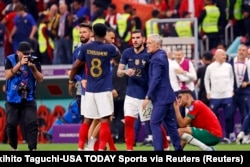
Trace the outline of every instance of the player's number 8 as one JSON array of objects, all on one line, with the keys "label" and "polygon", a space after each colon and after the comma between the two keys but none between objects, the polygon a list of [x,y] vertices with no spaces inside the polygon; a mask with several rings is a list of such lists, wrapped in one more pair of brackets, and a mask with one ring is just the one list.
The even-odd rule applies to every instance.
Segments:
[{"label": "player's number 8", "polygon": [[98,77],[102,75],[101,60],[97,58],[93,58],[95,59],[92,59],[91,64],[90,73],[92,77]]}]

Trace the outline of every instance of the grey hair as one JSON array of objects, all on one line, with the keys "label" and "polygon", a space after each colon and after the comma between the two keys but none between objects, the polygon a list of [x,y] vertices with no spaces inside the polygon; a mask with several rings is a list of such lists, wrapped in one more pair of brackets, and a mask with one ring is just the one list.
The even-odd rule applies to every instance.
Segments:
[{"label": "grey hair", "polygon": [[149,38],[153,38],[155,42],[159,44],[161,47],[162,45],[162,37],[158,34],[151,34],[147,37]]}]

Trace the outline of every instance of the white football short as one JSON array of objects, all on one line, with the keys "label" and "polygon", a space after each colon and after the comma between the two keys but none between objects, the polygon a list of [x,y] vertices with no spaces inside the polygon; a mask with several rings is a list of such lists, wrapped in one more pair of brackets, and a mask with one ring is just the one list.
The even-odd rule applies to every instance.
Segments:
[{"label": "white football short", "polygon": [[89,92],[85,92],[85,105],[86,105],[84,113],[84,117],[94,119],[98,119],[102,118],[106,116],[111,116],[114,111],[113,98],[111,90],[106,92],[95,93]]},{"label": "white football short", "polygon": [[84,108],[86,108],[85,95],[81,95],[81,107],[80,105],[81,109],[80,107],[81,111],[81,115],[83,115],[84,117],[86,109]]},{"label": "white football short", "polygon": [[124,116],[129,116],[133,117],[138,118],[138,115],[140,115],[141,122],[149,120],[151,115],[152,109],[152,105],[151,101],[148,105],[146,110],[142,110],[142,104],[144,100],[145,99],[139,99],[131,97],[126,95],[125,97],[124,106]]}]

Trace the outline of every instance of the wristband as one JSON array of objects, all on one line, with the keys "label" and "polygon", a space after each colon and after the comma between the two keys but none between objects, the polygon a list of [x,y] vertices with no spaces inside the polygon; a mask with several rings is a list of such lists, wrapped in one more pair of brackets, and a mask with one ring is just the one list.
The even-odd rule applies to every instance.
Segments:
[{"label": "wristband", "polygon": [[74,82],[75,81],[69,80],[69,84],[73,84]]}]

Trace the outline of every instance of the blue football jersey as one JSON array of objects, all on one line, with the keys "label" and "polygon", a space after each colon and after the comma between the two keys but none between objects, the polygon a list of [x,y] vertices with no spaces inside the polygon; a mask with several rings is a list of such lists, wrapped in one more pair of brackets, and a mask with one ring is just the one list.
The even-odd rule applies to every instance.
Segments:
[{"label": "blue football jersey", "polygon": [[148,88],[148,79],[149,59],[149,55],[146,50],[146,48],[141,52],[137,54],[134,52],[134,48],[128,48],[123,51],[122,56],[120,63],[128,66],[126,67],[135,69],[135,75],[131,77],[129,77],[128,82],[128,84],[126,94],[129,96],[140,99],[144,99],[146,95]]},{"label": "blue football jersey", "polygon": [[113,88],[112,81],[112,77],[110,73],[110,68],[111,64],[110,63],[112,58],[118,55],[118,51],[116,47],[114,45],[110,44],[105,44],[101,42],[95,41],[92,42],[87,44],[81,47],[81,52],[78,57],[79,60],[82,61],[86,62],[87,70],[86,77],[87,81],[86,92],[91,92],[95,93],[100,92],[111,91]]}]

